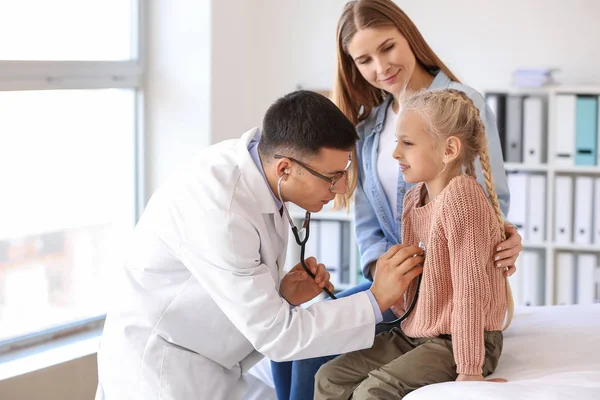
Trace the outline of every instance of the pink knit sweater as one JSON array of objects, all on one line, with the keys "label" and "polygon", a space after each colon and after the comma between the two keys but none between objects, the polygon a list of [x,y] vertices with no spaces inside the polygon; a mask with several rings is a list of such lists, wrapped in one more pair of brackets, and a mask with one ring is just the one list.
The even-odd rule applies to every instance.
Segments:
[{"label": "pink knit sweater", "polygon": [[[424,242],[427,248],[419,297],[412,313],[402,324],[403,333],[411,337],[433,337],[444,334],[452,335],[453,352],[457,367],[457,373],[472,375],[481,374],[485,355],[484,331],[501,330],[507,308],[505,281],[502,269],[494,267],[493,256],[495,247],[501,242],[501,231],[494,211],[483,189],[473,177],[460,176],[453,179],[440,194],[425,206],[420,206],[425,187],[422,183],[415,186],[406,194],[402,219],[403,243],[418,245],[419,240]],[[416,278],[405,295],[405,305],[412,300],[416,289]]]}]

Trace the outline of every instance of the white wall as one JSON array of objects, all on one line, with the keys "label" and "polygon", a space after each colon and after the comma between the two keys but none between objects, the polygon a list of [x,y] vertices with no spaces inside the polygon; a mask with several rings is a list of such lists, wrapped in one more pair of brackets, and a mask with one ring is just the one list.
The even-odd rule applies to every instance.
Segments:
[{"label": "white wall", "polygon": [[0,381],[0,399],[5,400],[94,400],[95,394],[98,382],[97,377],[97,356],[93,354],[63,363],[22,375]]},{"label": "white wall", "polygon": [[[336,24],[346,0],[188,0],[172,1],[152,0],[150,6],[148,65],[148,156],[148,194],[197,149],[225,139],[238,137],[246,130],[261,124],[263,114],[274,99],[298,87],[326,89],[331,87],[334,72]],[[434,50],[464,82],[480,90],[509,87],[511,70],[521,67],[551,66],[564,70],[558,77],[565,83],[600,83],[600,52],[594,41],[600,37],[600,0],[507,0],[503,1],[457,0],[450,2],[446,0],[397,0],[399,4],[414,21]]]},{"label": "white wall", "polygon": [[212,18],[212,53],[211,65],[212,69],[211,80],[212,84],[211,103],[211,142],[214,143],[227,139],[240,137],[242,133],[262,123],[262,115],[273,99],[268,96],[271,71],[273,67],[268,60],[270,50],[268,41],[271,34],[269,18],[264,15],[273,1],[214,0]]},{"label": "white wall", "polygon": [[[600,83],[600,52],[595,42],[600,38],[600,2],[593,0],[509,0],[501,1],[457,0],[453,1],[441,0],[397,0],[396,2],[413,20],[432,48],[463,81],[477,89],[502,88],[509,86],[511,72],[518,67],[554,67],[562,69],[561,80],[566,83]],[[330,87],[333,78],[335,50],[335,27],[346,0],[304,0],[300,2],[288,1],[271,1],[270,12],[273,17],[269,20],[275,42],[271,48],[278,53],[270,56],[279,60],[277,72],[271,77],[275,86],[271,93],[278,93],[292,90],[297,83],[313,87]]]},{"label": "white wall", "polygon": [[146,187],[147,197],[171,174],[200,148],[207,146],[210,142],[210,96],[211,84],[210,80],[211,0],[152,0],[147,3],[148,23],[146,29],[146,92],[145,107]]},{"label": "white wall", "polygon": [[148,19],[146,42],[147,71],[146,76],[146,124],[145,128],[146,152],[146,198],[150,197],[154,190],[184,162],[198,150],[212,143],[241,136],[243,132],[261,124],[263,113],[274,98],[268,94],[269,75],[268,44],[265,40],[271,33],[269,23],[264,14],[274,2],[253,0],[181,0],[175,1],[153,0],[147,5]]}]

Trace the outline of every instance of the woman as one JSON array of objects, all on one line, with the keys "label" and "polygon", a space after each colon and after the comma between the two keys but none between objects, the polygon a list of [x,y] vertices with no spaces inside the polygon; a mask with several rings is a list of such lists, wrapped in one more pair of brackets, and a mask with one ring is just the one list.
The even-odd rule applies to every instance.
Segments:
[{"label": "woman", "polygon": [[[426,88],[453,88],[465,92],[479,109],[486,132],[494,181],[502,212],[507,215],[510,200],[495,117],[486,105],[482,95],[470,87],[463,85],[427,44],[415,25],[392,0],[358,0],[347,3],[338,23],[337,32],[337,64],[332,99],[350,120],[356,124],[360,139],[357,149],[357,161],[346,197],[336,199],[337,206],[346,206],[355,191],[355,218],[356,234],[364,277],[372,281],[377,259],[394,244],[402,242],[400,222],[404,196],[412,185],[406,183],[399,171],[399,166],[392,156],[395,145],[394,125],[399,103],[398,98],[403,89],[417,91]],[[321,365],[334,357],[323,357],[291,363],[273,363],[272,367],[279,399],[307,399],[313,396],[314,376]],[[508,268],[505,274],[510,275],[515,272],[514,264],[522,248],[520,236],[512,225],[505,224],[507,240],[499,244],[494,259],[497,267]],[[485,188],[480,165],[477,161],[477,179]],[[370,281],[353,289],[349,293],[367,289]],[[393,314],[388,312],[384,318],[394,318]]]}]

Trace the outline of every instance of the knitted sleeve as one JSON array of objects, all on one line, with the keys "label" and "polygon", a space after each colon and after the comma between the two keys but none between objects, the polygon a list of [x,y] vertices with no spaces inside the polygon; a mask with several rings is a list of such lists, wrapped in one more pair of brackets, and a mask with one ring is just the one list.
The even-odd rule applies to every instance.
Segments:
[{"label": "knitted sleeve", "polygon": [[479,184],[472,177],[462,177],[453,180],[447,188],[444,203],[443,229],[448,242],[453,294],[453,305],[451,319],[451,331],[454,357],[457,365],[457,374],[477,375],[481,374],[485,355],[484,338],[484,317],[483,312],[485,296],[491,289],[486,276],[486,267],[491,261],[491,254],[494,244],[490,233],[491,209],[488,200]]}]

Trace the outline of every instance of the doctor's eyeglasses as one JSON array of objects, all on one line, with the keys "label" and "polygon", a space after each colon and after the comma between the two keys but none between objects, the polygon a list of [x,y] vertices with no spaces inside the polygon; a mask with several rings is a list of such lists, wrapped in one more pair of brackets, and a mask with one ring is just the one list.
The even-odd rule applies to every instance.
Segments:
[{"label": "doctor's eyeglasses", "polygon": [[326,176],[318,172],[311,168],[306,164],[293,158],[275,154],[273,158],[278,159],[287,158],[293,162],[299,165],[314,176],[323,180],[330,183],[329,191],[333,191],[337,183],[343,179],[346,175],[352,163],[352,153],[349,153],[348,161],[343,171],[338,172],[332,176]]}]

